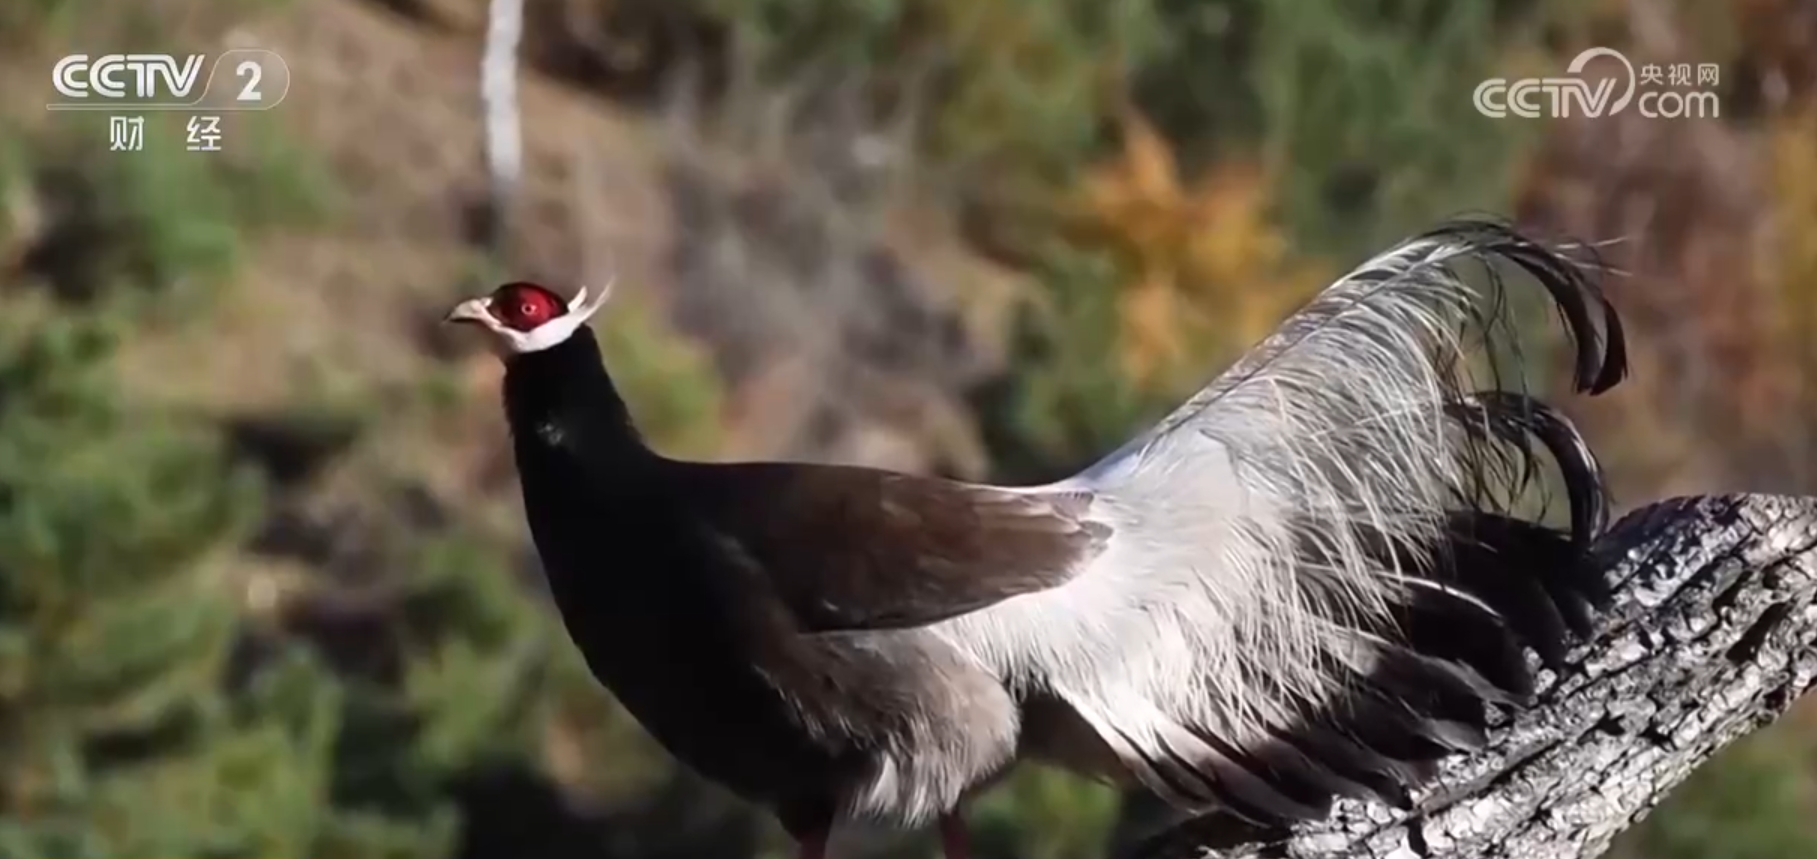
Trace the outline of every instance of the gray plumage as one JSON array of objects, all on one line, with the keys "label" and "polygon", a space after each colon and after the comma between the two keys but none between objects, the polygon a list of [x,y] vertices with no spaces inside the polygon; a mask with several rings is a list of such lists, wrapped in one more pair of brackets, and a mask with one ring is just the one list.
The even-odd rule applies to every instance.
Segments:
[{"label": "gray plumage", "polygon": [[[1552,411],[1524,397],[1523,368],[1497,365],[1510,350],[1507,308],[1494,264],[1515,263],[1553,292],[1580,342],[1579,386],[1598,393],[1618,381],[1624,366],[1619,324],[1576,264],[1494,223],[1455,224],[1401,244],[1341,278],[1225,373],[1150,430],[1074,478],[1026,492],[1087,494],[1095,500],[1083,518],[1112,532],[1107,548],[1061,586],[1016,598],[933,627],[940,636],[1002,678],[1018,695],[1049,694],[1080,715],[1136,779],[1178,806],[1197,810],[1217,805],[1233,752],[1266,744],[1370,675],[1379,656],[1409,588],[1443,587],[1418,573],[1442,563],[1456,511],[1505,515],[1536,475],[1530,430],[1565,429],[1550,440],[1570,480],[1578,529],[1600,528],[1600,477],[1589,449]],[[1604,315],[1600,336],[1590,314]],[[1403,549],[1383,554],[1384,540]]]}]

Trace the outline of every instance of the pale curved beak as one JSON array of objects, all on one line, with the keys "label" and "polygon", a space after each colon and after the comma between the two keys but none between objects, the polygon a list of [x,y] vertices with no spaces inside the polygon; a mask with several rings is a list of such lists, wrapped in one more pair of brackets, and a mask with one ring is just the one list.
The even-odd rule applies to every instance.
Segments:
[{"label": "pale curved beak", "polygon": [[460,302],[442,320],[444,324],[451,323],[482,323],[490,318],[490,308],[491,298],[475,298]]}]

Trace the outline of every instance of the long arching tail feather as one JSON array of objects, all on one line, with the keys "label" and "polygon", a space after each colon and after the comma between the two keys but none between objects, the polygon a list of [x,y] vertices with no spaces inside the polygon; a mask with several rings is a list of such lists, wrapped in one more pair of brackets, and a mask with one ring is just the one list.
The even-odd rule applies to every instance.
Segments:
[{"label": "long arching tail feather", "polygon": [[[1402,243],[1336,282],[1228,371],[1149,431],[1060,487],[1094,497],[1089,516],[1111,528],[1108,546],[1073,581],[953,621],[952,636],[1025,690],[1062,701],[1092,727],[1135,779],[1182,808],[1225,807],[1261,822],[1320,814],[1333,796],[1367,793],[1400,800],[1436,757],[1481,741],[1489,704],[1518,704],[1533,693],[1533,672],[1520,648],[1556,660],[1606,594],[1586,550],[1607,519],[1603,477],[1593,454],[1568,418],[1527,394],[1497,261],[1522,270],[1549,295],[1575,348],[1571,364],[1577,391],[1603,393],[1626,375],[1625,343],[1619,320],[1590,277],[1596,269],[1492,221],[1458,222]],[[1568,528],[1553,528],[1518,512],[1550,461],[1561,477],[1570,511]],[[1486,276],[1473,286],[1465,264],[1480,264]]]}]

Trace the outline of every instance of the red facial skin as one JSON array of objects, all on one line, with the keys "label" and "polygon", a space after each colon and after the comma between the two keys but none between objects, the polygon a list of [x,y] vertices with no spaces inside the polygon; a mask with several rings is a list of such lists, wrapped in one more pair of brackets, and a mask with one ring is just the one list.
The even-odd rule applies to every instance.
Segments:
[{"label": "red facial skin", "polygon": [[495,318],[506,327],[522,332],[528,332],[567,312],[564,303],[551,291],[537,284],[525,282],[512,282],[499,287],[493,292],[488,309]]}]

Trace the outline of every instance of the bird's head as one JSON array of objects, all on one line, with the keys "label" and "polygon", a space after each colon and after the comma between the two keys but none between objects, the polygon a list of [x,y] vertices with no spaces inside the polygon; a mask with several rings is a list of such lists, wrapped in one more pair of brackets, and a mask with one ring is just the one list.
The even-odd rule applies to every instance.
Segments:
[{"label": "bird's head", "polygon": [[611,293],[610,283],[589,300],[587,288],[582,287],[573,299],[565,301],[547,287],[530,282],[511,282],[498,287],[491,294],[462,301],[446,315],[444,322],[473,324],[486,330],[495,351],[506,357],[547,349],[566,341],[606,303]]}]

